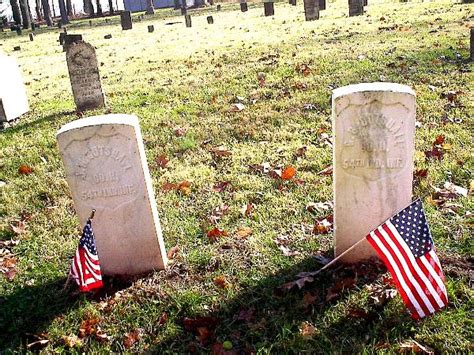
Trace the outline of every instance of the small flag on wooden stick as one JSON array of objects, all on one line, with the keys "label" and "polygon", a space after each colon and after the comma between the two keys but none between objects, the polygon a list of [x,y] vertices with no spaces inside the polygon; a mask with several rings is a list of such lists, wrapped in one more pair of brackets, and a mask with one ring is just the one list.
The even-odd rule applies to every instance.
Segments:
[{"label": "small flag on wooden stick", "polygon": [[434,245],[421,202],[418,198],[408,206],[367,235],[366,239],[374,248],[389,270],[394,280],[398,290],[413,318],[420,319],[433,313],[447,305],[448,301],[444,275],[438,258],[435,252]]},{"label": "small flag on wooden stick", "polygon": [[95,239],[92,228],[92,219],[95,211],[94,209],[91,216],[87,221],[85,226],[75,255],[72,262],[70,273],[70,277],[74,279],[78,285],[81,292],[84,292],[103,287],[101,272],[98,255],[95,243]]}]

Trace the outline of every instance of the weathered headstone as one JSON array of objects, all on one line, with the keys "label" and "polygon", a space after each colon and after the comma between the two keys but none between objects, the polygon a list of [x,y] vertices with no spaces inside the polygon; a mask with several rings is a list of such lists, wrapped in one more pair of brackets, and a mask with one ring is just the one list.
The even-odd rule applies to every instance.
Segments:
[{"label": "weathered headstone", "polygon": [[320,12],[321,10],[325,10],[326,8],[326,0],[319,0],[319,8]]},{"label": "weathered headstone", "polygon": [[274,2],[268,1],[266,2],[264,2],[264,15],[267,16],[273,16],[274,14]]},{"label": "weathered headstone", "polygon": [[183,4],[181,8],[181,15],[183,15],[183,16],[187,14],[187,9],[185,4]]},{"label": "weathered headstone", "polygon": [[304,4],[305,18],[306,21],[311,21],[319,19],[319,0],[304,0]]},{"label": "weathered headstone", "polygon": [[212,16],[207,16],[207,23],[209,24],[213,24],[214,23],[213,18]]},{"label": "weathered headstone", "polygon": [[368,0],[363,0],[363,6],[368,6]]},{"label": "weathered headstone", "polygon": [[59,35],[59,40],[58,40],[60,45],[63,45],[64,44],[64,40],[67,34],[62,32]]},{"label": "weathered headstone", "polygon": [[474,61],[474,27],[470,28],[470,60],[473,61]]},{"label": "weathered headstone", "polygon": [[297,6],[297,0],[289,0],[289,4],[293,6]]},{"label": "weathered headstone", "polygon": [[248,6],[247,2],[241,2],[240,4],[240,8],[241,12],[245,12],[248,11]]},{"label": "weathered headstone", "polygon": [[19,46],[14,46],[13,50],[16,51],[20,51],[21,49],[21,47]]},{"label": "weathered headstone", "polygon": [[81,112],[87,110],[100,108],[105,106],[105,97],[101,85],[97,59],[94,47],[86,42],[80,41],[68,45],[66,49],[66,55],[68,68],[72,89],[77,110]]},{"label": "weathered headstone", "polygon": [[35,37],[34,33],[30,33],[29,36],[30,41],[34,41],[34,37]]},{"label": "weathered headstone", "polygon": [[22,35],[22,29],[21,28],[17,28],[16,31],[16,32],[18,36]]},{"label": "weathered headstone", "polygon": [[348,0],[349,6],[349,15],[350,17],[354,16],[363,15],[364,10],[363,7],[363,0]]},{"label": "weathered headstone", "polygon": [[89,26],[92,27],[92,20],[89,20]]},{"label": "weathered headstone", "polygon": [[188,13],[186,16],[185,14],[185,21],[186,27],[190,28],[191,26],[192,28],[192,24],[191,17]]},{"label": "weathered headstone", "polygon": [[34,32],[35,31],[37,26],[36,23],[32,22],[31,25],[31,30]]},{"label": "weathered headstone", "polygon": [[132,29],[132,21],[131,12],[129,11],[123,11],[120,16],[122,30],[128,30]]},{"label": "weathered headstone", "polygon": [[148,32],[150,33],[154,32],[154,25],[148,25]]},{"label": "weathered headstone", "polygon": [[141,133],[137,117],[123,114],[90,117],[74,121],[62,127],[57,134],[57,140],[65,168],[66,177],[80,222],[84,224],[91,213],[92,209],[96,210],[93,225],[102,272],[108,275],[134,275],[165,268],[167,260],[151,179],[148,167]]},{"label": "weathered headstone", "polygon": [[2,84],[0,86],[0,122],[9,122],[19,117],[23,114],[29,111],[29,105],[21,73],[19,67],[15,58],[7,56],[7,55],[0,51],[0,76]]},{"label": "weathered headstone", "polygon": [[221,4],[217,4],[216,6],[216,10],[219,11],[221,11]]},{"label": "weathered headstone", "polygon": [[[335,255],[339,255],[364,237],[375,228],[411,202],[412,192],[415,116],[415,93],[408,86],[392,83],[364,83],[340,88],[333,91],[332,100],[332,119],[334,143],[333,157],[335,206],[334,214]],[[351,252],[342,257],[343,262],[354,262],[377,255],[367,241],[363,242]]]},{"label": "weathered headstone", "polygon": [[110,34],[108,34],[104,36],[104,39],[111,39],[112,37],[112,35]]}]

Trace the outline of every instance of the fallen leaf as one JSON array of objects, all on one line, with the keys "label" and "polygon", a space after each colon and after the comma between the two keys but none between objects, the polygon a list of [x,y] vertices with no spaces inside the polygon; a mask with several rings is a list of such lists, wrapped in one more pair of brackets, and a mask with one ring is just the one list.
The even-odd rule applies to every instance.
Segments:
[{"label": "fallen leaf", "polygon": [[237,237],[242,238],[246,238],[250,235],[252,234],[252,229],[249,227],[239,227],[239,228],[236,232]]},{"label": "fallen leaf", "polygon": [[74,335],[70,336],[64,336],[63,335],[62,340],[65,346],[69,348],[73,348],[82,344],[81,340],[76,336]]},{"label": "fallen leaf", "polygon": [[141,330],[139,329],[137,329],[132,332],[126,333],[124,335],[123,343],[124,347],[128,349],[132,347],[141,337]]},{"label": "fallen leaf", "polygon": [[29,175],[29,174],[33,173],[34,169],[29,166],[25,164],[21,164],[18,170],[19,174],[25,175]]},{"label": "fallen leaf", "polygon": [[224,275],[221,275],[214,278],[214,284],[219,287],[224,289],[228,287],[228,283]]},{"label": "fallen leaf", "polygon": [[434,350],[419,343],[414,340],[410,340],[412,341],[400,344],[400,350],[404,353],[413,353],[418,354],[431,355],[435,354]]},{"label": "fallen leaf", "polygon": [[197,335],[199,340],[202,345],[208,344],[210,340],[213,336],[213,331],[210,330],[206,327],[199,327],[196,329]]},{"label": "fallen leaf", "polygon": [[297,158],[298,157],[304,157],[306,153],[307,149],[307,147],[305,146],[298,148],[295,154]]},{"label": "fallen leaf", "polygon": [[318,173],[318,175],[332,175],[333,171],[333,167],[334,166],[330,165],[328,166]]},{"label": "fallen leaf", "polygon": [[170,248],[167,254],[167,257],[170,259],[174,259],[177,255],[178,254],[180,249],[179,248],[178,246],[173,246],[175,247]]},{"label": "fallen leaf", "polygon": [[224,182],[219,182],[214,185],[213,187],[213,191],[217,192],[221,192],[225,190],[229,185],[230,187],[230,182],[228,181],[222,181]]},{"label": "fallen leaf", "polygon": [[185,195],[189,195],[191,192],[190,184],[192,184],[188,181],[182,181],[182,182],[178,184],[177,189],[179,191]]},{"label": "fallen leaf", "polygon": [[289,180],[293,179],[296,174],[296,169],[291,166],[288,166],[283,170],[281,174],[281,178],[284,180]]},{"label": "fallen leaf", "polygon": [[248,323],[254,320],[255,313],[255,309],[253,308],[249,308],[251,309],[241,309],[236,317],[237,320],[243,321]]},{"label": "fallen leaf", "polygon": [[460,196],[467,197],[468,192],[467,188],[455,185],[454,183],[446,181],[444,185],[444,188]]},{"label": "fallen leaf", "polygon": [[329,211],[333,209],[333,205],[332,201],[328,201],[326,202],[311,202],[306,205],[306,210],[309,212],[314,213],[318,212]]},{"label": "fallen leaf", "polygon": [[214,156],[220,157],[224,157],[231,156],[232,154],[232,152],[228,150],[224,147],[213,147],[215,148],[211,148],[210,151]]},{"label": "fallen leaf", "polygon": [[166,168],[167,165],[169,161],[165,155],[163,154],[159,156],[155,159],[155,160],[158,166],[162,168]]},{"label": "fallen leaf", "polygon": [[259,84],[260,87],[264,87],[265,85],[265,73],[261,72],[260,71],[257,75],[257,77]]},{"label": "fallen leaf", "polygon": [[160,316],[158,320],[158,324],[161,325],[162,325],[166,324],[169,318],[168,314],[165,312],[163,312]]},{"label": "fallen leaf", "polygon": [[183,320],[183,325],[185,330],[187,331],[194,332],[200,327],[205,327],[210,328],[212,329],[216,327],[218,323],[218,319],[214,317],[206,316],[202,316],[204,317],[191,318],[185,317]]},{"label": "fallen leaf", "polygon": [[23,234],[25,233],[26,229],[26,223],[22,221],[16,221],[12,224],[10,224],[10,226],[13,232],[18,235]]},{"label": "fallen leaf", "polygon": [[42,349],[48,345],[49,341],[48,339],[43,339],[32,342],[31,344],[27,344],[27,348],[32,351],[38,351]]},{"label": "fallen leaf", "polygon": [[318,297],[312,293],[310,292],[306,292],[303,297],[303,303],[305,307],[307,307],[311,305],[315,304],[315,303],[318,299]]},{"label": "fallen leaf", "polygon": [[333,216],[331,215],[325,218],[319,219],[315,221],[315,224],[313,229],[313,233],[316,234],[327,234],[332,230],[333,222]]},{"label": "fallen leaf", "polygon": [[254,207],[253,203],[250,202],[248,203],[242,207],[241,211],[242,215],[247,216],[247,217],[251,215],[255,207]]},{"label": "fallen leaf", "polygon": [[426,178],[428,174],[428,169],[419,169],[414,172],[414,176],[417,177],[422,178]]},{"label": "fallen leaf", "polygon": [[436,145],[440,145],[444,143],[445,141],[445,136],[442,135],[438,135],[435,140],[433,144]]},{"label": "fallen leaf", "polygon": [[245,105],[241,103],[236,103],[232,104],[229,111],[232,112],[239,112],[245,109]]},{"label": "fallen leaf", "polygon": [[97,326],[100,320],[98,317],[93,317],[82,321],[79,330],[79,334],[78,334],[80,338],[84,338],[85,336],[89,336],[95,333],[97,329]]},{"label": "fallen leaf", "polygon": [[174,129],[174,133],[176,137],[180,137],[185,135],[187,131],[187,128],[177,127]]},{"label": "fallen leaf", "polygon": [[352,277],[347,277],[337,282],[331,287],[328,290],[326,297],[326,301],[329,302],[336,298],[338,298],[341,293],[342,292],[346,289],[352,288],[355,284],[356,283],[356,279]]},{"label": "fallen leaf", "polygon": [[310,337],[316,334],[316,329],[312,324],[308,322],[304,322],[300,327],[300,334],[304,337]]},{"label": "fallen leaf", "polygon": [[215,242],[219,239],[217,238],[223,237],[228,235],[228,233],[216,227],[212,229],[207,232],[207,236],[211,242]]}]

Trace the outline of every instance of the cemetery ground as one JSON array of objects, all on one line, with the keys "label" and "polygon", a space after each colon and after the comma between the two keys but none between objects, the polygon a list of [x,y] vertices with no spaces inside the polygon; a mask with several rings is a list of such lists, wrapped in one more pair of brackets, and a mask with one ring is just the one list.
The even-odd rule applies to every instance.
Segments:
[{"label": "cemetery ground", "polygon": [[[252,4],[246,13],[239,12],[237,4],[225,4],[222,10],[190,10],[194,27],[185,28],[184,18],[171,10],[158,10],[128,31],[121,31],[118,16],[106,24],[104,19],[76,21],[68,26],[68,33],[81,33],[96,49],[108,108],[83,114],[132,113],[139,117],[165,241],[170,261],[169,269],[134,279],[106,279],[104,289],[93,294],[78,294],[73,287],[63,287],[81,230],[73,206],[54,134],[61,125],[77,119],[64,54],[57,41],[60,29],[40,29],[32,43],[26,34],[0,33],[0,49],[19,58],[32,110],[0,136],[0,348],[7,351],[72,349],[78,351],[234,352],[391,352],[404,351],[467,352],[473,350],[473,268],[472,83],[468,35],[474,7],[444,1],[420,3],[370,3],[364,16],[347,18],[347,2],[330,3],[318,21],[304,22],[303,5],[276,4],[274,17],[264,17],[262,4]],[[417,93],[417,117],[414,194],[422,198],[438,252],[447,277],[449,307],[419,322],[410,319],[386,272],[376,265],[337,266],[301,288],[280,287],[304,272],[318,269],[332,255],[331,89],[349,84],[382,80],[410,85]],[[207,15],[213,15],[215,24],[207,25]],[[149,24],[156,26],[153,33],[146,32]],[[22,51],[12,52],[18,44]]]}]

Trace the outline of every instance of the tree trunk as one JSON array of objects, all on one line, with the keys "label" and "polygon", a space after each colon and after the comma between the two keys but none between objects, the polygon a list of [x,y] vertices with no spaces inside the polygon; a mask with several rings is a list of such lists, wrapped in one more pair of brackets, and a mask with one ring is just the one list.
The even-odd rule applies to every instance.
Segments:
[{"label": "tree trunk", "polygon": [[100,0],[96,0],[96,13],[97,17],[103,17],[103,13],[101,5]]},{"label": "tree trunk", "polygon": [[41,0],[43,9],[44,19],[46,22],[47,26],[52,26],[53,24],[49,2],[48,0]]},{"label": "tree trunk", "polygon": [[113,1],[114,0],[108,0],[109,8],[109,14],[112,15],[114,14]]},{"label": "tree trunk", "polygon": [[61,22],[63,25],[66,24],[70,23],[69,20],[66,7],[65,0],[59,0],[59,5],[61,18]]},{"label": "tree trunk", "polygon": [[40,0],[35,0],[35,8],[37,19],[37,21],[42,21],[43,18],[41,9],[41,5]]},{"label": "tree trunk", "polygon": [[94,17],[94,8],[92,4],[92,0],[84,0],[84,12],[90,16],[90,17]]},{"label": "tree trunk", "polygon": [[18,0],[10,0],[10,5],[11,5],[14,22],[18,25],[20,25],[22,24],[22,20],[20,8]]},{"label": "tree trunk", "polygon": [[31,25],[31,20],[28,3],[28,0],[19,0],[20,4],[22,20],[23,28],[25,29],[29,29]]},{"label": "tree trunk", "polygon": [[147,8],[146,10],[146,14],[150,14],[148,15],[154,14],[154,7],[153,0],[146,0],[146,4]]},{"label": "tree trunk", "polygon": [[73,10],[71,0],[66,0],[66,4],[67,14],[69,16],[73,16]]}]

